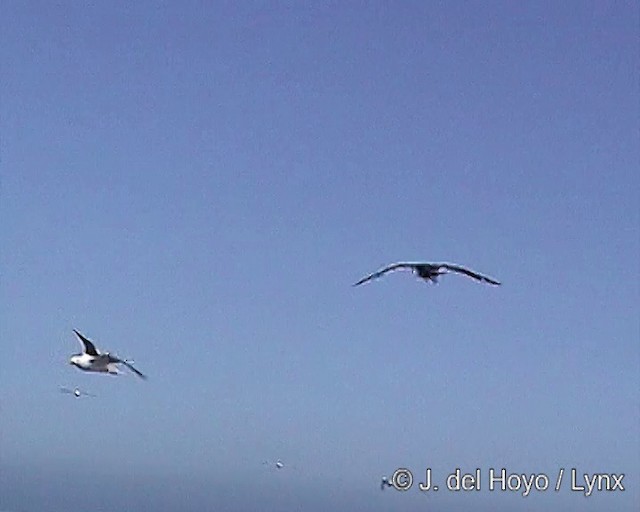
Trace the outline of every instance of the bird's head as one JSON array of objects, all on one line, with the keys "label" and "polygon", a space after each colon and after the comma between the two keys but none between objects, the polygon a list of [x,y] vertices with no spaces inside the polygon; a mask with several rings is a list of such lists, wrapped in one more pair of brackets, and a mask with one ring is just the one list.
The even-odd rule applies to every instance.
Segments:
[{"label": "bird's head", "polygon": [[76,355],[71,356],[69,360],[69,364],[73,365],[78,366],[79,362],[80,355],[76,354]]}]

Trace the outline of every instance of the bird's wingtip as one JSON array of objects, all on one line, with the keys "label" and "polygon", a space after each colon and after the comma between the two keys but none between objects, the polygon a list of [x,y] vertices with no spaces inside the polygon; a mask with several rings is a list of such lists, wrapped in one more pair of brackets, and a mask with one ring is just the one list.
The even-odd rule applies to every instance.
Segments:
[{"label": "bird's wingtip", "polygon": [[145,381],[148,380],[148,376],[145,374],[144,374],[138,370],[135,369],[130,367],[138,377]]}]

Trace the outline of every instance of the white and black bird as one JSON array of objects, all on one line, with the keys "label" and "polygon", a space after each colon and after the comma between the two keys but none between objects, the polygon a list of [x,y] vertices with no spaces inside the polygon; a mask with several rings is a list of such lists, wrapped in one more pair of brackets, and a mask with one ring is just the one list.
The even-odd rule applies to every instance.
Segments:
[{"label": "white and black bird", "polygon": [[75,354],[70,358],[69,363],[84,371],[106,373],[116,375],[121,373],[117,367],[118,364],[122,364],[142,379],[146,379],[146,376],[132,366],[130,362],[111,355],[108,352],[104,353],[99,352],[93,343],[74,328],[74,332],[83,344],[84,350],[82,354]]},{"label": "white and black bird", "polygon": [[60,387],[60,392],[66,394],[72,394],[77,398],[78,398],[82,396],[95,397],[96,395],[89,393],[86,392],[82,390],[77,387],[73,389],[68,388],[64,387]]},{"label": "white and black bird", "polygon": [[477,280],[483,282],[493,285],[499,286],[501,283],[484,275],[475,272],[461,266],[447,263],[400,262],[389,265],[365,277],[352,285],[357,286],[369,281],[380,277],[389,272],[400,270],[410,270],[420,278],[428,282],[438,283],[438,276],[453,272],[460,273]]}]

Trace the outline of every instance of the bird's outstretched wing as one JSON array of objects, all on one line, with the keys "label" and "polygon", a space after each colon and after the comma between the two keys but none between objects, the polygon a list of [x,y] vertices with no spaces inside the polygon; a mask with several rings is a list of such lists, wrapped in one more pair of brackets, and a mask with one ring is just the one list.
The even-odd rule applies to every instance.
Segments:
[{"label": "bird's outstretched wing", "polygon": [[362,284],[370,280],[376,279],[389,272],[400,269],[409,268],[414,269],[417,265],[414,263],[401,262],[397,263],[393,263],[363,278],[351,286],[357,286]]},{"label": "bird's outstretched wing", "polygon": [[440,267],[445,268],[451,271],[464,274],[476,280],[498,286],[502,284],[501,283],[486,276],[475,272],[463,267],[446,263],[437,265]]},{"label": "bird's outstretched wing", "polygon": [[138,376],[144,380],[147,380],[147,376],[145,375],[134,367],[131,363],[127,361],[111,355],[109,355],[109,362],[112,363],[122,364]]},{"label": "bird's outstretched wing", "polygon": [[74,333],[76,334],[83,344],[84,345],[85,353],[86,353],[92,356],[98,356],[99,354],[94,344],[75,329],[74,328]]}]

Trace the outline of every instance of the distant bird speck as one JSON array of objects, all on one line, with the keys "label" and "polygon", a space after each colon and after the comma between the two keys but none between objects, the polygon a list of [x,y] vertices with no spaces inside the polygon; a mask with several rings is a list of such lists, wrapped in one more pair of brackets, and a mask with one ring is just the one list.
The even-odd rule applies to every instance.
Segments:
[{"label": "distant bird speck", "polygon": [[68,388],[64,387],[60,387],[60,392],[66,394],[72,394],[76,397],[78,398],[82,396],[95,397],[96,395],[89,393],[86,392],[82,390],[77,387],[73,389]]},{"label": "distant bird speck", "polygon": [[281,469],[285,467],[285,466],[284,462],[280,459],[276,460],[278,461],[273,462],[267,461],[263,461],[262,465],[267,465],[271,466],[271,465],[275,466],[276,469]]}]

